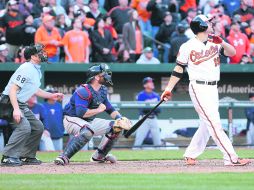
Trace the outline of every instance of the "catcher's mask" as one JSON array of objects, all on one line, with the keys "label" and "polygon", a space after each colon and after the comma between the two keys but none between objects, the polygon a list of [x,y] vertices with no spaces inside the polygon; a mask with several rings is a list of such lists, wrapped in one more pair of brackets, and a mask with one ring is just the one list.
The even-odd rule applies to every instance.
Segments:
[{"label": "catcher's mask", "polygon": [[112,71],[111,71],[109,66],[107,64],[101,63],[103,64],[91,66],[88,70],[87,73],[87,79],[86,83],[90,83],[94,78],[96,75],[101,74],[103,75],[101,75],[104,79],[104,85],[109,85],[113,86],[112,77]]},{"label": "catcher's mask", "polygon": [[36,55],[37,54],[41,62],[46,62],[48,61],[48,57],[46,51],[44,49],[45,46],[41,44],[34,44],[36,45],[32,45],[27,47],[26,48],[24,52],[24,56],[26,60],[30,60],[32,55]]}]

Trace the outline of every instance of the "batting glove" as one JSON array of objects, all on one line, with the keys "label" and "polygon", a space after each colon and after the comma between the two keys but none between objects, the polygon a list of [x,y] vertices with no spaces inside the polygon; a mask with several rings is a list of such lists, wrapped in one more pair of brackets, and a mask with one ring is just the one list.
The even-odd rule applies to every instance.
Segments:
[{"label": "batting glove", "polygon": [[171,99],[172,98],[172,94],[170,90],[166,88],[164,92],[163,92],[161,96],[161,100],[167,101]]},{"label": "batting glove", "polygon": [[223,40],[220,36],[217,36],[213,34],[209,34],[208,39],[208,41],[216,44],[220,44],[224,41]]}]

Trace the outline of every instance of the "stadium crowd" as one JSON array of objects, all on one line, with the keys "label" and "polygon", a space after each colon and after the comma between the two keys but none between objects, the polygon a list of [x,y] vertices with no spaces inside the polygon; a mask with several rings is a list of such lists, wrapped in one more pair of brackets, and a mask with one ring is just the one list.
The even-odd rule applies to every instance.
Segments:
[{"label": "stadium crowd", "polygon": [[180,45],[186,41],[194,35],[189,28],[189,24],[192,18],[201,13],[214,17],[213,21],[215,34],[222,37],[236,48],[237,52],[236,56],[229,58],[221,57],[221,63],[238,64],[246,64],[253,63],[254,55],[254,17],[253,0],[147,0],[30,0],[1,0],[0,5],[0,62],[8,62],[23,63],[25,59],[23,55],[24,47],[34,43],[45,44],[49,59],[49,63],[61,62],[66,63],[126,62],[133,63],[138,61],[138,63],[174,63]]}]

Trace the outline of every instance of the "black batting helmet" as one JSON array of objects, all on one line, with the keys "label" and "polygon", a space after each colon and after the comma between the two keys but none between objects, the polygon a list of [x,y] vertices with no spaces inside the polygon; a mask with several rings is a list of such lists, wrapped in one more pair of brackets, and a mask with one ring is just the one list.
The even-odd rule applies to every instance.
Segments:
[{"label": "black batting helmet", "polygon": [[211,18],[206,17],[208,16],[202,15],[196,15],[198,16],[194,17],[190,24],[190,27],[194,34],[201,33],[199,32],[204,32],[208,29],[208,25],[207,22],[209,22],[213,19]]},{"label": "black batting helmet", "polygon": [[102,64],[92,66],[88,69],[87,74],[87,81],[85,82],[89,83],[93,80],[96,75],[103,73],[103,77],[105,81],[106,84],[113,85],[112,78],[112,73],[109,66],[106,64],[102,63]]}]

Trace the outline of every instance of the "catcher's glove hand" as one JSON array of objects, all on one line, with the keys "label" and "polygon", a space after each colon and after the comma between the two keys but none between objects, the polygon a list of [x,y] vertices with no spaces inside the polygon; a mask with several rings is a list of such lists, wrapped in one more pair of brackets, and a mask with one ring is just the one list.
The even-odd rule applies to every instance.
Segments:
[{"label": "catcher's glove hand", "polygon": [[122,131],[122,129],[127,130],[128,130],[132,127],[132,123],[131,122],[128,118],[124,117],[122,117],[117,119],[116,119],[113,125],[113,129],[115,133],[117,133]]}]

